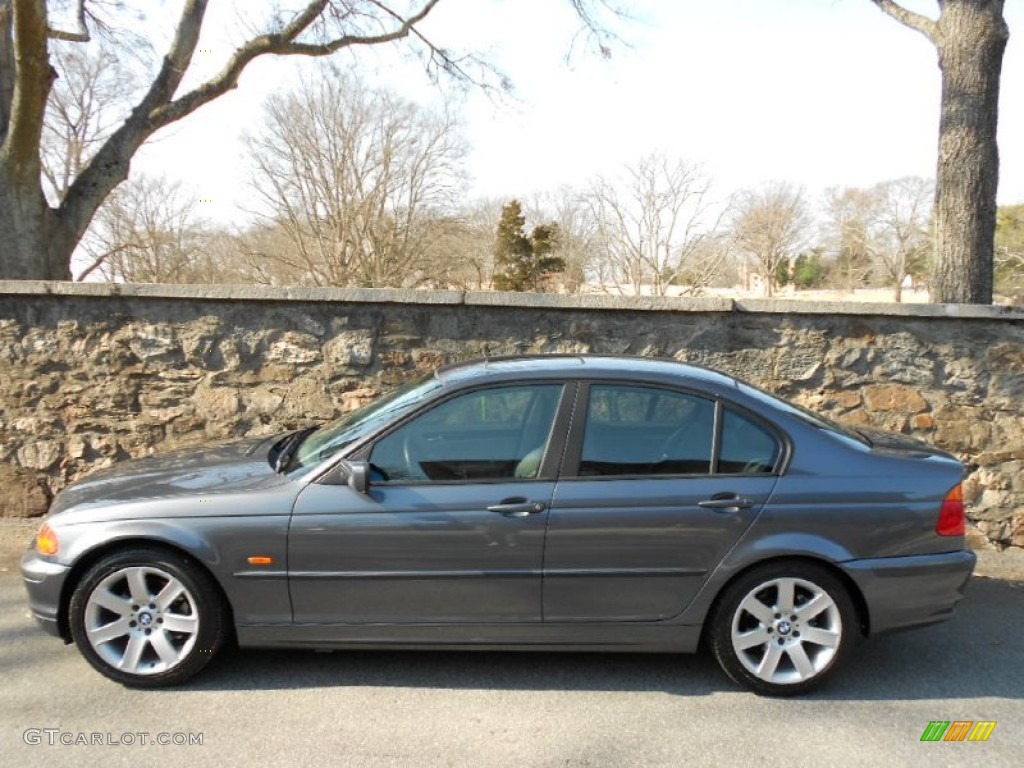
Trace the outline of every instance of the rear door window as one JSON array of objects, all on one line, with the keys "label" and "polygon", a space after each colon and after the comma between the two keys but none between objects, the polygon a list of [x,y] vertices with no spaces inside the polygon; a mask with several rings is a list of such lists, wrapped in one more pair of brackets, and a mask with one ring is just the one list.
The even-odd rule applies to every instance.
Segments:
[{"label": "rear door window", "polygon": [[685,393],[651,387],[615,384],[591,384],[579,471],[579,476],[648,476],[694,474],[710,473],[714,430],[715,406],[712,400]]}]

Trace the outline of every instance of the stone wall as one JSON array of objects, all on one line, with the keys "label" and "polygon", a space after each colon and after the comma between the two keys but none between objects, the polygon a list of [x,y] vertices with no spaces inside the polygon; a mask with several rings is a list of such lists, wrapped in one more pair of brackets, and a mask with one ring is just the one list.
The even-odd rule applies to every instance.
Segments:
[{"label": "stone wall", "polygon": [[0,504],[6,516],[42,515],[53,493],[88,470],[159,449],[252,433],[270,433],[331,417],[418,373],[455,360],[515,353],[593,352],[675,357],[729,371],[782,395],[843,420],[912,434],[955,452],[972,468],[965,488],[978,534],[974,543],[1024,546],[1024,312],[989,307],[838,304],[816,305],[799,302],[556,296],[520,294],[230,287],[94,285],[0,281]]}]

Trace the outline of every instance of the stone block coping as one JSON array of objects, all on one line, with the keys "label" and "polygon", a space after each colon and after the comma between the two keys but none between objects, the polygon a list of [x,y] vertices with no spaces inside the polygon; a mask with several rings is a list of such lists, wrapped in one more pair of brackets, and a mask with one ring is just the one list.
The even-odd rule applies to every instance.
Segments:
[{"label": "stone block coping", "polygon": [[791,299],[736,299],[717,297],[681,297],[621,296],[598,294],[555,294],[479,291],[302,287],[271,287],[247,285],[202,285],[62,282],[58,281],[8,281],[0,281],[0,296],[167,299],[187,301],[405,304],[496,307],[527,309],[683,312],[698,313],[734,313],[871,316],[976,320],[1024,321],[1024,308],[989,305],[884,303],[803,301]]}]

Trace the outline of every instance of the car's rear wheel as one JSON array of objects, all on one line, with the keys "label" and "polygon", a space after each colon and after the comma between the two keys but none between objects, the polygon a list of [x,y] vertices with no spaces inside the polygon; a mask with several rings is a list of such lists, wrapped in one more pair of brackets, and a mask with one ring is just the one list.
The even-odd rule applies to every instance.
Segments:
[{"label": "car's rear wheel", "polygon": [[72,595],[69,610],[72,635],[80,651],[93,667],[110,679],[134,687],[155,687],[178,684],[193,676],[210,662],[227,635],[226,614],[220,592],[207,573],[193,561],[156,548],[135,548],[110,554],[93,565],[79,582]]},{"label": "car's rear wheel", "polygon": [[835,671],[859,640],[860,630],[856,609],[847,589],[836,575],[823,566],[802,561],[775,562],[748,572],[729,585],[723,593],[710,619],[710,646],[721,667],[736,682],[760,694],[782,696],[801,694],[820,684]]}]

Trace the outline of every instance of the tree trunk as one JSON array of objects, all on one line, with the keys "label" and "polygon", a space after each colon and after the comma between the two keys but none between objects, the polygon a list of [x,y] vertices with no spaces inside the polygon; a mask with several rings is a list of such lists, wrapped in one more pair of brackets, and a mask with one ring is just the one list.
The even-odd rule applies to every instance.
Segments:
[{"label": "tree trunk", "polygon": [[19,190],[15,186],[0,180],[0,279],[30,279],[71,280],[70,257],[76,242],[69,239],[54,211],[50,209],[39,189]]},{"label": "tree trunk", "polygon": [[993,254],[999,162],[996,136],[1001,65],[1008,37],[1000,0],[943,0],[936,38],[942,77],[942,93],[936,186],[936,255],[931,284],[932,302],[991,304],[993,285]]},{"label": "tree trunk", "polygon": [[70,279],[69,259],[74,246],[62,233],[67,228],[58,216],[47,204],[42,191],[39,152],[45,108],[55,74],[49,62],[47,47],[48,29],[45,0],[20,0],[5,4],[0,19],[4,29],[0,33],[0,64],[5,70],[0,76],[0,96],[5,104],[0,110],[0,269],[0,279]]}]

